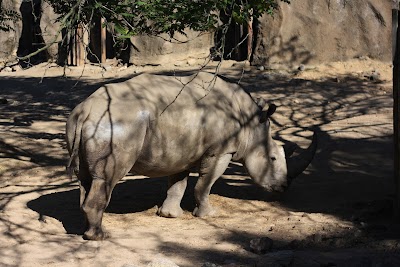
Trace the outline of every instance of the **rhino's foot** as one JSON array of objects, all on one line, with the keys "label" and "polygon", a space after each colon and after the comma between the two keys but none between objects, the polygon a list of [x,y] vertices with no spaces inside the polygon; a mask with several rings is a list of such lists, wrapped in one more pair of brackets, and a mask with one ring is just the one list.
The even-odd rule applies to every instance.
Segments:
[{"label": "rhino's foot", "polygon": [[213,206],[207,205],[209,206],[204,206],[196,207],[193,212],[193,215],[197,217],[214,216],[217,214],[217,210],[212,207]]},{"label": "rhino's foot", "polygon": [[87,240],[93,240],[97,241],[104,240],[110,237],[110,234],[106,231],[104,231],[100,228],[92,228],[88,230],[83,234],[83,238]]},{"label": "rhino's foot", "polygon": [[183,213],[183,212],[182,208],[178,206],[179,207],[171,207],[168,205],[163,204],[158,210],[157,213],[157,215],[161,216],[161,217],[174,218],[180,217]]}]

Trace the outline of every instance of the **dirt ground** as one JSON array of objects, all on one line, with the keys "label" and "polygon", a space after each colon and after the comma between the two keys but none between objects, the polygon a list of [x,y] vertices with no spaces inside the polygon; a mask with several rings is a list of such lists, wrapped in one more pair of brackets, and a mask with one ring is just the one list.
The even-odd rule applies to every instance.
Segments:
[{"label": "dirt ground", "polygon": [[[296,142],[300,150],[308,145],[313,130],[318,133],[318,151],[310,167],[294,181],[288,191],[280,195],[267,193],[255,186],[240,165],[232,164],[212,188],[211,203],[220,210],[217,216],[202,219],[191,216],[194,205],[193,190],[197,174],[192,174],[182,205],[185,211],[181,218],[169,219],[156,216],[157,206],[161,204],[166,194],[167,182],[165,178],[126,177],[117,185],[103,220],[105,228],[113,234],[109,240],[99,242],[82,240],[82,215],[79,209],[77,178],[70,180],[64,170],[68,158],[64,138],[65,121],[71,110],[103,83],[117,80],[121,81],[142,72],[165,72],[169,67],[109,67],[106,71],[96,66],[63,69],[54,65],[42,64],[26,70],[0,73],[0,266],[177,266],[400,266],[400,226],[392,221],[392,199],[394,195],[393,168],[391,65],[365,58],[348,61],[306,67],[303,71],[292,70],[277,65],[265,70],[226,60],[222,65],[221,73],[241,83],[253,96],[261,96],[279,106],[274,118],[274,138],[283,142]],[[272,250],[262,255],[252,252],[250,240],[269,238],[273,241]],[[194,68],[179,66],[180,71],[189,72]]]}]

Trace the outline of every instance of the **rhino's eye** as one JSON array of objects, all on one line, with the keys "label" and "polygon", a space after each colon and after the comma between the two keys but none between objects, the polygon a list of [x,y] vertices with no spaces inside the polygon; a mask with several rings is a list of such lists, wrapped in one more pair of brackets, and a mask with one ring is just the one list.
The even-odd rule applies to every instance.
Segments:
[{"label": "rhino's eye", "polygon": [[274,161],[276,160],[276,157],[271,157],[271,160]]}]

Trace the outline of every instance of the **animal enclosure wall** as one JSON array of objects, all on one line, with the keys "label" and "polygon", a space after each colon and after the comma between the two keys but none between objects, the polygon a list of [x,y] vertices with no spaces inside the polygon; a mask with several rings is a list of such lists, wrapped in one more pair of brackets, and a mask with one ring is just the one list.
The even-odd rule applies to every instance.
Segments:
[{"label": "animal enclosure wall", "polygon": [[[280,8],[273,17],[265,15],[258,20],[254,20],[254,38],[252,64],[257,65],[266,65],[276,63],[294,65],[302,63],[317,63],[329,61],[347,60],[356,57],[366,56],[379,60],[388,61],[392,60],[392,33],[391,20],[392,0],[304,0],[302,1],[291,1],[291,5],[281,2]],[[172,62],[180,65],[207,56],[214,45],[215,33],[200,34],[189,30],[188,36],[175,36],[186,43],[170,42],[158,37],[136,36],[130,40],[131,45],[124,57],[131,63],[140,65],[147,64],[163,64]],[[29,7],[34,10],[41,6],[40,21],[35,22],[29,31],[39,34],[24,34],[24,25],[21,21],[13,25],[14,31],[0,33],[0,60],[4,60],[16,54],[28,51],[32,48],[54,41],[54,36],[58,29],[58,25],[55,21],[57,16],[47,2],[39,0],[2,0],[1,7],[13,9],[23,15],[29,13]],[[60,38],[56,43],[49,48],[43,56],[45,59],[58,57],[58,47]],[[120,56],[113,49],[112,43],[108,42],[108,57]],[[101,45],[91,44],[91,49],[96,53],[96,48]],[[238,38],[231,36],[229,46]],[[41,40],[38,35],[42,35]]]}]

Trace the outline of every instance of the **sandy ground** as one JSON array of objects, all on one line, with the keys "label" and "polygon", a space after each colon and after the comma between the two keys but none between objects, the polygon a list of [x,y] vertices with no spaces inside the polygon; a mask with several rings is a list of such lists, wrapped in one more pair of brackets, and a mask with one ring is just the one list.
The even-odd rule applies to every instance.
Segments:
[{"label": "sandy ground", "polygon": [[[367,266],[377,263],[386,266],[399,266],[400,228],[392,219],[392,201],[394,190],[392,170],[393,166],[391,64],[365,59],[305,67],[304,71],[289,70],[280,65],[271,70],[262,70],[229,61],[223,63],[221,73],[241,83],[254,96],[261,96],[280,106],[274,116],[274,135],[277,140],[298,143],[300,150],[308,145],[312,129],[318,132],[318,151],[311,165],[291,186],[288,191],[280,195],[266,193],[253,184],[241,166],[233,163],[212,189],[211,201],[219,210],[218,216],[202,219],[193,217],[190,212],[194,209],[193,188],[197,176],[193,174],[182,204],[185,212],[181,218],[167,219],[154,215],[165,197],[167,182],[165,178],[126,177],[117,185],[103,220],[105,228],[112,233],[112,237],[104,242],[82,240],[82,217],[78,205],[78,188],[76,179],[70,180],[64,170],[68,158],[64,140],[65,120],[72,108],[85,98],[103,83],[126,79],[144,71],[163,72],[167,68],[151,67],[108,68],[107,72],[96,66],[64,69],[53,65],[42,64],[27,70],[0,72],[0,266],[126,266],[194,266],[268,266],[272,264],[294,266]],[[272,250],[263,256],[253,253],[250,247],[250,240],[267,237],[273,240]],[[180,71],[190,72],[193,68],[180,66]],[[62,77],[64,71],[68,77]]]}]

